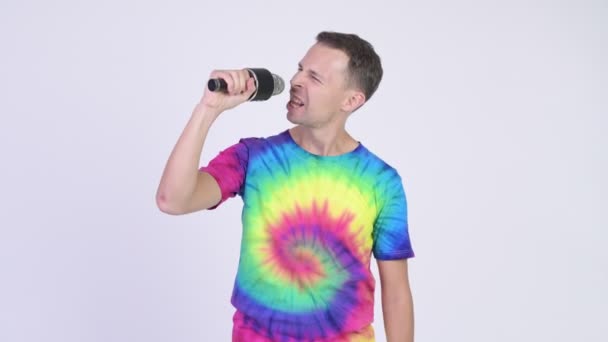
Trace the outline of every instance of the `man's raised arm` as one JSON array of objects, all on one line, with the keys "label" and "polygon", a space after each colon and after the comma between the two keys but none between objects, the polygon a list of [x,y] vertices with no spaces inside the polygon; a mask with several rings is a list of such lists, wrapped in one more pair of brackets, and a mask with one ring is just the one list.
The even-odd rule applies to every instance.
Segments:
[{"label": "man's raised arm", "polygon": [[185,214],[212,207],[221,200],[220,188],[216,180],[208,173],[199,171],[200,158],[205,140],[212,124],[221,113],[246,101],[252,95],[255,90],[254,80],[244,68],[243,70],[213,71],[209,77],[214,78],[221,78],[225,80],[228,86],[227,93],[219,92],[212,92],[206,89],[202,98],[195,108],[187,124],[172,151],[165,166],[156,195],[156,202],[159,209],[163,212],[174,215]]}]

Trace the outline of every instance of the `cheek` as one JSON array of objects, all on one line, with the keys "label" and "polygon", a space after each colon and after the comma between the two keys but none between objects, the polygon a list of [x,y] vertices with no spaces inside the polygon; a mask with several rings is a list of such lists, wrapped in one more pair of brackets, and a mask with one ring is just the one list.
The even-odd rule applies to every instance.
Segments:
[{"label": "cheek", "polygon": [[326,106],[331,105],[332,100],[333,98],[327,91],[315,90],[314,92],[310,92],[309,94],[312,104],[313,102],[315,106],[321,106],[325,107]]},{"label": "cheek", "polygon": [[324,93],[319,99],[318,103],[322,105],[325,108],[333,111],[335,109],[339,106],[338,96],[339,95],[335,94]]},{"label": "cheek", "polygon": [[308,102],[308,106],[313,112],[318,113],[334,112],[340,107],[339,98],[341,95],[332,90],[325,87],[309,87],[307,91]]}]

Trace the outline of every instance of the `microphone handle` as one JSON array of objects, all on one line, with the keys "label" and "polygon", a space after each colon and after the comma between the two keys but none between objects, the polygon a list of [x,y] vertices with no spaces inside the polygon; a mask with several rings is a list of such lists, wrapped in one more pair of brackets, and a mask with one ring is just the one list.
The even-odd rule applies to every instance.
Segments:
[{"label": "microphone handle", "polygon": [[227,90],[227,83],[221,78],[213,78],[215,79],[210,79],[208,82],[208,89],[213,92],[226,92]]}]

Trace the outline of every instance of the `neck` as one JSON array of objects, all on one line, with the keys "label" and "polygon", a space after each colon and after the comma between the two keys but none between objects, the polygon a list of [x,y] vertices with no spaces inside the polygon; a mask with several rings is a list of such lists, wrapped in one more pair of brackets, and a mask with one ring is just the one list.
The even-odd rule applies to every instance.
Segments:
[{"label": "neck", "polygon": [[344,154],[352,151],[358,146],[358,142],[349,135],[347,131],[343,127],[339,130],[327,128],[310,128],[302,126],[296,126],[289,131],[293,139],[300,147],[313,154],[323,156],[334,156]]}]

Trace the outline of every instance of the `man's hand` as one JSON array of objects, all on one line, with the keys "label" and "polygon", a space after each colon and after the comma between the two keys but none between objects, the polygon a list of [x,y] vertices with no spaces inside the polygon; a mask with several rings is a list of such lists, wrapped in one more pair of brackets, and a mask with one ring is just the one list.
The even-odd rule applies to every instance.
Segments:
[{"label": "man's hand", "polygon": [[224,79],[227,85],[227,92],[223,92],[219,91],[213,92],[205,87],[204,94],[199,104],[210,109],[214,112],[218,114],[224,111],[235,107],[248,100],[255,91],[255,84],[254,80],[246,69],[239,70],[216,70],[212,71],[209,78],[220,78]]}]

